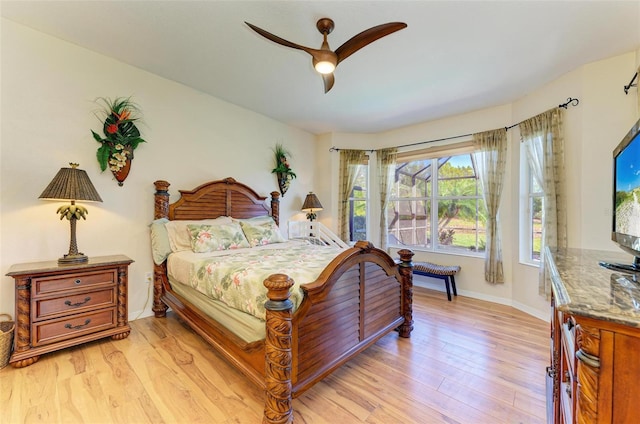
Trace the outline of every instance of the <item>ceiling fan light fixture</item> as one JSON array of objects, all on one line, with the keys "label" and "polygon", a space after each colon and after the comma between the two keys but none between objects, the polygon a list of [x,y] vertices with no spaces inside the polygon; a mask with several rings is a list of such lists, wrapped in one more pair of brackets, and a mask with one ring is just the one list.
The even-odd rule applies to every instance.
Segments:
[{"label": "ceiling fan light fixture", "polygon": [[[313,65],[316,71],[323,75],[330,74],[334,71],[337,65],[337,57],[335,53],[329,50],[327,45],[326,47],[316,52],[313,56]],[[323,43],[323,47],[325,47],[325,43]]]},{"label": "ceiling fan light fixture", "polygon": [[315,62],[314,69],[321,74],[328,74],[332,73],[335,69],[335,64],[329,61],[320,61],[316,63]]}]

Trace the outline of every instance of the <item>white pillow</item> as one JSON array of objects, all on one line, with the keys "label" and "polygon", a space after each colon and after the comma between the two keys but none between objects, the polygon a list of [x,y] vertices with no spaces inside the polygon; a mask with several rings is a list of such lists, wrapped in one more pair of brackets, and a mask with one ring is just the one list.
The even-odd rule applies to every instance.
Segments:
[{"label": "white pillow", "polygon": [[275,223],[275,220],[269,215],[262,215],[264,216],[260,216],[249,218],[244,219],[230,218],[234,221],[242,223],[243,222],[249,223],[253,225],[257,225],[271,222]]},{"label": "white pillow", "polygon": [[165,218],[155,219],[150,225],[152,253],[154,262],[159,265],[164,261],[171,252],[168,234],[165,225],[169,221]]},{"label": "white pillow", "polygon": [[184,251],[185,250],[191,250],[191,235],[187,226],[190,225],[200,225],[204,224],[209,225],[224,224],[228,224],[232,223],[231,217],[222,216],[215,219],[195,220],[178,220],[165,223],[169,239],[169,244],[171,248],[172,252]]}]

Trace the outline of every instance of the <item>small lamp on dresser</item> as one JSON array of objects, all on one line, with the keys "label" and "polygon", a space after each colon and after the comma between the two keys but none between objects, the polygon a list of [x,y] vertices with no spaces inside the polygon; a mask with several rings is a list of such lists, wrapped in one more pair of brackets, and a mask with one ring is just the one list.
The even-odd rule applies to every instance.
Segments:
[{"label": "small lamp on dresser", "polygon": [[87,209],[83,206],[74,204],[77,201],[93,201],[102,202],[101,198],[84,170],[78,169],[78,164],[74,163],[70,163],[70,168],[61,168],[60,170],[39,197],[40,199],[51,200],[71,200],[70,204],[64,205],[58,208],[57,213],[61,214],[60,219],[67,218],[70,222],[70,228],[71,234],[69,252],[57,260],[59,265],[84,263],[88,261],[88,257],[78,251],[76,239],[76,230],[77,220],[81,218],[86,219]]}]

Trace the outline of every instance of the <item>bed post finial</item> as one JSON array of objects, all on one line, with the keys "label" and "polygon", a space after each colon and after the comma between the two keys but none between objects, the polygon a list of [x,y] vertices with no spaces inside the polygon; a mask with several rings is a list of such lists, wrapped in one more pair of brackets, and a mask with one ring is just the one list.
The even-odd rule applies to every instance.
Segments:
[{"label": "bed post finial", "polygon": [[280,192],[276,191],[272,191],[274,192],[271,192],[271,214],[277,226],[278,224],[279,227],[279,202]]},{"label": "bed post finial", "polygon": [[295,282],[285,274],[272,274],[263,283],[268,290],[267,296],[269,300],[265,303],[266,313],[265,366],[265,381],[266,393],[263,423],[267,424],[284,423],[293,423],[291,371],[292,373],[292,312],[293,304],[289,299],[289,290]]},{"label": "bed post finial", "polygon": [[404,322],[398,327],[400,337],[410,338],[410,334],[413,329],[412,308],[412,300],[413,294],[412,290],[413,284],[413,267],[412,258],[415,254],[410,250],[406,249],[402,249],[398,251],[400,257],[399,272],[401,277],[402,291],[402,314],[404,318]]},{"label": "bed post finial", "polygon": [[168,188],[171,184],[163,180],[159,180],[154,182],[156,190],[155,194],[155,198],[154,219],[164,218],[168,218],[169,206],[169,197]]}]

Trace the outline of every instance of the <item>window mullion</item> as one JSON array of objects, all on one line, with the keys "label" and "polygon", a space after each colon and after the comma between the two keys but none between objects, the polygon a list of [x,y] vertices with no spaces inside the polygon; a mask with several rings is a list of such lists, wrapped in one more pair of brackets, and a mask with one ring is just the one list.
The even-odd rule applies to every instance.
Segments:
[{"label": "window mullion", "polygon": [[438,158],[432,159],[431,190],[432,195],[431,200],[431,250],[436,251],[439,243],[438,214],[438,205],[439,197],[438,184],[437,184],[439,176]]}]

